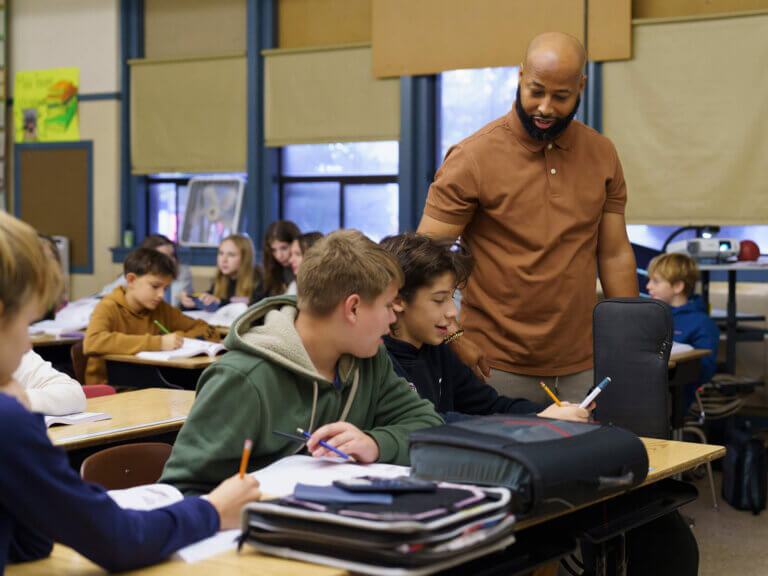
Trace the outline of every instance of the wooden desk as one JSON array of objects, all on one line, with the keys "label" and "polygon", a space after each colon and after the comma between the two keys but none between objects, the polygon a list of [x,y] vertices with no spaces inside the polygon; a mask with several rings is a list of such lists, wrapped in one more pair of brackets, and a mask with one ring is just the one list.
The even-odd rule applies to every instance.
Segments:
[{"label": "wooden desk", "polygon": [[700,359],[707,356],[711,355],[712,351],[704,349],[695,349],[670,355],[668,368],[672,369],[676,367],[678,363],[682,363]]},{"label": "wooden desk", "polygon": [[79,336],[65,336],[67,337],[56,336],[49,334],[38,334],[32,335],[29,337],[34,349],[55,346],[70,346],[75,343],[82,341],[84,338],[84,333]]},{"label": "wooden desk", "polygon": [[195,395],[193,391],[151,388],[147,389],[89,399],[86,410],[93,412],[107,412],[113,417],[109,420],[66,426],[56,426],[48,429],[49,437],[54,444],[69,451],[86,447],[107,444],[178,431],[183,424],[192,406]]},{"label": "wooden desk", "polygon": [[[267,576],[326,576],[347,575],[343,570],[265,556],[246,546],[239,555],[234,549],[190,565],[180,561],[170,561],[141,570],[124,574],[154,576],[207,576],[211,574],[257,574]],[[724,447],[649,439],[643,439],[649,454],[651,471],[644,485],[650,484],[724,455]],[[36,562],[6,567],[6,576],[100,576],[106,573],[71,549],[57,543],[50,558]],[[552,517],[543,517],[520,522],[516,531],[547,521]]]},{"label": "wooden desk", "polygon": [[113,386],[132,388],[154,388],[158,387],[177,388],[193,390],[201,373],[218,359],[218,357],[198,356],[190,358],[179,358],[167,360],[150,360],[131,355],[110,354],[103,357],[106,363],[108,383]]}]

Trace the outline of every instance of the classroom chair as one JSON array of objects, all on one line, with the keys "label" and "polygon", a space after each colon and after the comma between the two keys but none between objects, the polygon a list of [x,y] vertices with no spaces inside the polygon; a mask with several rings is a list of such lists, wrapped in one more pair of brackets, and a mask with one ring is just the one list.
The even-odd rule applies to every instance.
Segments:
[{"label": "classroom chair", "polygon": [[115,388],[106,384],[98,384],[94,385],[81,385],[86,399],[116,394]]},{"label": "classroom chair", "polygon": [[86,359],[83,352],[83,342],[81,341],[72,345],[70,349],[70,356],[75,377],[81,384],[85,384]]},{"label": "classroom chair", "polygon": [[136,486],[155,483],[159,480],[166,462],[170,456],[172,449],[171,445],[164,443],[134,443],[108,448],[91,455],[82,462],[80,473],[83,480],[101,485],[105,489],[109,490],[130,488]]}]

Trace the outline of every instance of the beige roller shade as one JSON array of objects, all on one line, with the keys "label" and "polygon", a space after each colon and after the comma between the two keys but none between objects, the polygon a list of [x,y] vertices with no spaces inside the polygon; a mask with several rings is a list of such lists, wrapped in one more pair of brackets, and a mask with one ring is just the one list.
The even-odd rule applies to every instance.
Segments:
[{"label": "beige roller shade", "polygon": [[765,224],[768,219],[768,78],[766,71],[768,59],[768,15],[737,18],[634,26],[634,58],[630,61],[603,64],[603,131],[615,144],[623,165],[628,188],[628,222],[643,224]]},{"label": "beige roller shade", "polygon": [[433,74],[447,70],[518,65],[522,60],[525,48],[530,39],[538,33],[555,30],[568,33],[583,41],[584,29],[584,2],[579,0],[474,0],[373,0],[373,15],[372,38],[374,76],[381,77]]},{"label": "beige roller shade", "polygon": [[398,140],[400,128],[400,95],[398,79],[378,80],[371,76],[371,51],[368,45],[308,50],[265,50],[265,145],[273,147],[296,144],[389,140]]},{"label": "beige roller shade", "polygon": [[240,55],[236,56],[184,61],[132,61],[130,102],[131,110],[131,145],[132,173],[139,174],[166,172],[225,172],[246,170],[247,137],[246,78],[246,57]]},{"label": "beige roller shade", "polygon": [[145,57],[149,59],[166,58],[174,58],[240,52],[246,52],[246,0],[144,0],[144,21]]},{"label": "beige roller shade", "polygon": [[371,0],[278,0],[278,48],[296,48],[316,46],[333,46],[371,41]]}]

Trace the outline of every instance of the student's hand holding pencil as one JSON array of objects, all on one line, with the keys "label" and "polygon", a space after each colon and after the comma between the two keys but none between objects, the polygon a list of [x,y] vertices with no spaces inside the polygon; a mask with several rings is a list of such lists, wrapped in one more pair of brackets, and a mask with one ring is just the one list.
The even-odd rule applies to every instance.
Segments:
[{"label": "student's hand holding pencil", "polygon": [[593,401],[587,408],[581,408],[576,404],[572,404],[568,402],[561,402],[561,407],[556,404],[552,404],[536,415],[540,417],[579,422],[588,422],[590,413],[594,409],[596,405]]},{"label": "student's hand holding pencil", "polygon": [[261,492],[259,488],[259,482],[251,476],[247,475],[240,477],[239,473],[224,481],[205,497],[218,512],[220,520],[220,530],[239,528],[241,524],[241,509],[248,503],[259,500],[261,496]]},{"label": "student's hand holding pencil", "polygon": [[184,338],[180,333],[170,333],[162,336],[161,339],[161,350],[165,351],[172,350],[180,348],[183,344]]},{"label": "student's hand holding pencil", "polygon": [[332,457],[337,455],[318,443],[322,440],[336,448],[362,463],[371,463],[378,460],[380,453],[379,446],[373,438],[363,432],[355,426],[347,422],[336,422],[319,427],[311,436],[307,443],[307,448],[313,457]]}]

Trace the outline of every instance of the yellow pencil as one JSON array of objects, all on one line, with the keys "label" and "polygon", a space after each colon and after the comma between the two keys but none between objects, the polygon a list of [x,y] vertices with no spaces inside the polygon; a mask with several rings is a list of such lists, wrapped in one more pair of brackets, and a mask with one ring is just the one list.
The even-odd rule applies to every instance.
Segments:
[{"label": "yellow pencil", "polygon": [[562,404],[552,391],[551,391],[543,381],[539,382],[545,391],[553,400],[558,406],[562,407]]},{"label": "yellow pencil", "polygon": [[242,479],[244,476],[252,447],[252,439],[245,439],[244,446],[241,461],[239,473],[239,477]]}]

